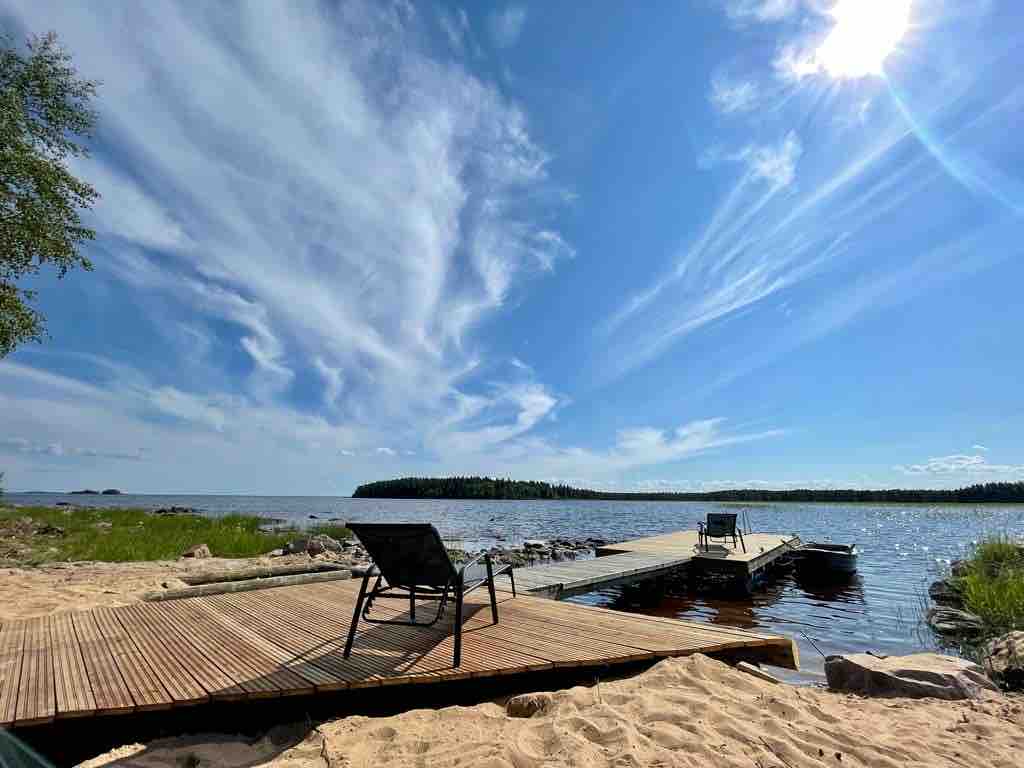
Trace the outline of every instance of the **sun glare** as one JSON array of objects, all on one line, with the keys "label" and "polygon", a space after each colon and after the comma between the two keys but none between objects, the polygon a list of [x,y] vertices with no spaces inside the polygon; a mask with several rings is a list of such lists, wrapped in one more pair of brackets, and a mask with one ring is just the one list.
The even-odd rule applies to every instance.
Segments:
[{"label": "sun glare", "polygon": [[858,78],[870,75],[882,75],[884,60],[891,54],[904,35],[909,25],[911,0],[839,0],[829,13],[835,18],[835,25],[815,54],[819,66],[831,76],[837,78]]}]

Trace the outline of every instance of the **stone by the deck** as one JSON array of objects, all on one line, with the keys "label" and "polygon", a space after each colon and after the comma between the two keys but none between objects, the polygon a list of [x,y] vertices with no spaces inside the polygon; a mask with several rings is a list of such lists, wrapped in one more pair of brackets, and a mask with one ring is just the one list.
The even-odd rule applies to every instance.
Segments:
[{"label": "stone by the deck", "polygon": [[554,705],[554,696],[550,693],[530,693],[511,697],[506,704],[506,711],[509,717],[527,718],[550,711]]},{"label": "stone by the deck", "polygon": [[867,654],[857,654],[830,656],[826,659],[825,671],[829,687],[834,690],[877,696],[916,698],[928,697],[947,700],[980,698],[984,692],[999,692],[980,666],[964,659],[932,653],[922,653],[905,656],[880,657]]}]

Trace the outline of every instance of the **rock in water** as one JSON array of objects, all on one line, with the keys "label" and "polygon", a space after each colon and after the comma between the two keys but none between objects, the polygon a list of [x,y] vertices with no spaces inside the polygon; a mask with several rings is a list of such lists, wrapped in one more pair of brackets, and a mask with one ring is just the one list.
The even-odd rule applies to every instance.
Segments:
[{"label": "rock in water", "polygon": [[509,717],[527,718],[548,712],[554,707],[554,697],[549,693],[531,693],[511,697],[506,704],[506,711]]},{"label": "rock in water", "polygon": [[190,547],[182,553],[182,557],[187,558],[209,558],[212,556],[207,544],[198,544]]},{"label": "rock in water", "polygon": [[926,619],[929,625],[934,631],[943,635],[962,636],[974,636],[980,634],[983,630],[982,620],[975,614],[949,607],[942,606],[929,609]]},{"label": "rock in water", "polygon": [[826,660],[825,671],[829,686],[833,690],[857,693],[872,696],[919,698],[928,697],[947,700],[981,698],[985,691],[998,692],[997,688],[978,665],[963,659],[931,653],[881,658],[866,654],[829,656]]},{"label": "rock in water", "polygon": [[1024,689],[1024,631],[1014,631],[993,640],[986,645],[984,665],[991,675],[998,680],[1007,688],[1011,690],[1019,690]]},{"label": "rock in water", "polygon": [[936,604],[960,609],[963,605],[962,597],[958,589],[948,580],[942,579],[932,583],[928,591],[930,597]]}]

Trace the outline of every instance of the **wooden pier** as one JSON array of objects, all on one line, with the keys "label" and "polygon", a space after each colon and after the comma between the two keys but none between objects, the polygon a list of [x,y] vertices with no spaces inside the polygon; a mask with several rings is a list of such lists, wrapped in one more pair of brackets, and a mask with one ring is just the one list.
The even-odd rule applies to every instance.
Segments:
[{"label": "wooden pier", "polygon": [[432,629],[361,624],[351,658],[344,659],[341,652],[350,623],[358,581],[343,581],[64,613],[0,625],[0,727],[23,727],[62,719],[169,709],[212,702],[306,695],[375,686],[397,686],[548,670],[560,667],[600,667],[627,662],[703,653],[730,660],[762,662],[797,669],[797,649],[790,639],[717,626],[632,614],[521,595],[500,594],[500,624],[492,625],[485,595],[467,603],[462,667],[452,668],[451,612]]},{"label": "wooden pier", "polygon": [[516,585],[533,594],[557,599],[598,589],[662,577],[686,569],[695,574],[716,574],[730,578],[745,586],[750,586],[776,561],[800,545],[799,537],[779,534],[749,534],[745,535],[746,553],[740,547],[715,543],[708,552],[698,548],[698,531],[682,531],[599,547],[596,558],[515,569]]}]

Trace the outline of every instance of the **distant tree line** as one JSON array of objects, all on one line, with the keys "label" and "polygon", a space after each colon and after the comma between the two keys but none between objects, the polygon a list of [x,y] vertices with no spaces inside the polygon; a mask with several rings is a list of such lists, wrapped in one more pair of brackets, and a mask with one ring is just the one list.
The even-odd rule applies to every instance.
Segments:
[{"label": "distant tree line", "polygon": [[554,485],[544,482],[482,477],[422,478],[408,477],[359,485],[353,496],[357,498],[426,499],[553,499],[643,500],[652,501],[788,502],[954,503],[1024,503],[1024,482],[980,484],[952,490],[920,489],[896,489],[874,490],[838,489],[834,490],[812,489],[776,490],[744,489],[697,492],[622,493],[573,488],[567,485]]}]

